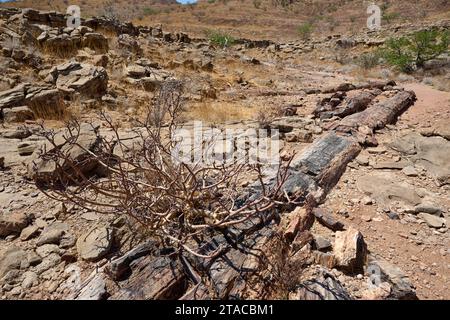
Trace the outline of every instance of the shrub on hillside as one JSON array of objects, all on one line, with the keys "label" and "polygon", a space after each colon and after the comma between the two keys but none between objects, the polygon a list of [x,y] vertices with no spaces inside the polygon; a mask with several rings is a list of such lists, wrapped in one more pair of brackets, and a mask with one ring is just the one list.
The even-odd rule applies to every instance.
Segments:
[{"label": "shrub on hillside", "polygon": [[380,59],[380,53],[377,51],[373,52],[371,52],[363,54],[359,57],[357,61],[357,65],[361,67],[363,69],[368,70],[373,68],[379,65]]},{"label": "shrub on hillside", "polygon": [[222,47],[222,48],[231,46],[234,44],[235,40],[231,35],[227,33],[222,31],[212,30],[208,30],[207,32],[207,36],[211,43],[218,46]]},{"label": "shrub on hillside", "polygon": [[404,72],[411,72],[424,66],[425,62],[436,58],[444,53],[449,52],[450,38],[450,34],[448,31],[428,30],[422,30],[409,36],[397,38],[389,38],[381,52],[383,57],[387,63],[398,68]]},{"label": "shrub on hillside", "polygon": [[303,40],[309,39],[314,29],[312,24],[308,22],[301,25],[297,28],[297,31],[300,36]]}]

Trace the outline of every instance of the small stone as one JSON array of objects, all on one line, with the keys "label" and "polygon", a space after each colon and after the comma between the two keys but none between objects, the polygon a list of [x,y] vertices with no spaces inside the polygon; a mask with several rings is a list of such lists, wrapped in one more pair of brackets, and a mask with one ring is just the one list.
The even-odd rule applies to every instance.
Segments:
[{"label": "small stone", "polygon": [[400,220],[400,219],[399,215],[396,212],[390,211],[386,213],[388,217],[392,220]]},{"label": "small stone", "polygon": [[356,161],[359,165],[364,166],[368,166],[369,164],[369,157],[364,155],[359,155],[356,159]]},{"label": "small stone", "polygon": [[406,176],[415,177],[419,176],[418,175],[418,173],[416,169],[412,166],[408,166],[404,168],[403,167],[402,171]]},{"label": "small stone", "polygon": [[420,213],[418,216],[427,223],[428,226],[434,228],[438,229],[444,227],[445,225],[445,219],[426,213]]},{"label": "small stone", "polygon": [[386,153],[387,149],[384,147],[378,147],[374,148],[368,148],[367,151],[371,154],[382,154]]},{"label": "small stone", "polygon": [[20,295],[22,292],[22,288],[18,286],[16,287],[14,287],[10,292],[11,295],[16,296]]},{"label": "small stone", "polygon": [[20,233],[28,224],[28,218],[25,214],[21,213],[15,213],[11,214],[4,214],[0,216],[0,237],[6,237],[12,234],[20,234]]},{"label": "small stone", "polygon": [[21,285],[23,289],[27,289],[32,288],[32,287],[37,285],[38,283],[38,277],[36,273],[30,271],[26,271],[23,276],[23,280],[22,285]]},{"label": "small stone", "polygon": [[327,239],[321,236],[315,235],[314,238],[314,243],[315,247],[317,250],[325,252],[329,250],[332,246],[331,242]]},{"label": "small stone", "polygon": [[371,222],[372,220],[372,218],[370,216],[364,215],[360,217],[362,218],[361,219],[366,222]]},{"label": "small stone", "polygon": [[22,230],[20,237],[21,240],[24,241],[30,240],[32,238],[38,235],[39,231],[39,227],[35,225],[31,225]]},{"label": "small stone", "polygon": [[425,213],[433,215],[440,217],[443,213],[443,209],[436,205],[428,201],[425,201],[415,207],[415,209],[414,209],[416,213]]},{"label": "small stone", "polygon": [[39,246],[45,244],[59,244],[60,241],[64,233],[68,231],[69,227],[67,224],[59,222],[55,222],[49,226],[45,227],[40,236],[37,242],[38,247]]},{"label": "small stone", "polygon": [[39,218],[37,219],[36,219],[35,223],[38,228],[42,229],[48,226],[48,223],[44,220],[40,218]]},{"label": "small stone", "polygon": [[93,212],[89,212],[85,213],[80,217],[88,221],[97,221],[99,218],[97,214]]},{"label": "small stone", "polygon": [[372,205],[373,203],[373,199],[367,196],[366,196],[362,199],[362,203],[365,205]]},{"label": "small stone", "polygon": [[36,249],[36,253],[42,258],[44,258],[48,256],[53,253],[60,254],[60,250],[61,251],[57,245],[53,244],[46,244],[41,246]]},{"label": "small stone", "polygon": [[337,214],[345,217],[346,218],[348,218],[350,216],[347,210],[344,209],[340,209],[337,213]]},{"label": "small stone", "polygon": [[75,246],[77,239],[78,238],[74,235],[70,233],[65,233],[62,237],[60,241],[60,247],[64,249],[67,249],[72,247]]},{"label": "small stone", "polygon": [[36,267],[34,271],[39,275],[48,270],[54,267],[60,263],[61,261],[61,257],[56,253],[51,253],[51,254],[44,258],[41,263],[37,266]]}]

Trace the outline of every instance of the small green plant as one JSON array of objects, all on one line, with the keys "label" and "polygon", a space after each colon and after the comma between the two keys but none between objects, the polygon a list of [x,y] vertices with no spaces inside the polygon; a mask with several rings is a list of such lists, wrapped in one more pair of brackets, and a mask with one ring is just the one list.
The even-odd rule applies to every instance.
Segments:
[{"label": "small green plant", "polygon": [[208,0],[209,5],[210,4],[213,4],[217,1],[215,0]]},{"label": "small green plant", "polygon": [[297,28],[297,31],[300,36],[303,40],[305,40],[309,39],[312,33],[314,28],[312,24],[308,22],[301,25]]},{"label": "small green plant", "polygon": [[232,46],[235,42],[235,39],[229,34],[223,31],[213,30],[207,30],[206,33],[208,38],[212,44],[219,46],[223,48]]},{"label": "small green plant", "polygon": [[397,38],[390,38],[386,43],[381,53],[387,63],[398,68],[402,71],[408,73],[413,71],[417,68],[423,67],[426,62],[435,58],[444,53],[449,52],[450,39],[450,35],[449,31],[439,31],[434,29],[432,30],[424,30],[416,32],[410,36]]},{"label": "small green plant", "polygon": [[154,9],[150,7],[145,7],[147,8],[144,8],[143,12],[145,16],[154,15],[159,13],[159,11]]}]

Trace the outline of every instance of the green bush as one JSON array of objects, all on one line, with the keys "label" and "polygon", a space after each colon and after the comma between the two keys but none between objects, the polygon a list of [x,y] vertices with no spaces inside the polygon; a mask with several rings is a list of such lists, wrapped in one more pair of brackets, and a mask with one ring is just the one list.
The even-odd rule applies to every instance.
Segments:
[{"label": "green bush", "polygon": [[304,40],[309,39],[312,33],[314,28],[312,24],[308,22],[301,25],[297,28],[297,31],[302,39]]},{"label": "green bush", "polygon": [[449,52],[450,39],[450,35],[448,31],[443,32],[433,29],[435,30],[423,30],[415,33],[410,36],[397,38],[389,38],[381,52],[382,56],[389,64],[398,68],[402,71],[407,73],[411,72],[417,68],[423,67],[424,63],[437,57],[446,52]]},{"label": "green bush", "polygon": [[218,46],[222,47],[222,48],[231,46],[234,44],[235,40],[232,36],[227,33],[222,31],[213,30],[209,30],[206,32],[207,36],[211,43]]}]

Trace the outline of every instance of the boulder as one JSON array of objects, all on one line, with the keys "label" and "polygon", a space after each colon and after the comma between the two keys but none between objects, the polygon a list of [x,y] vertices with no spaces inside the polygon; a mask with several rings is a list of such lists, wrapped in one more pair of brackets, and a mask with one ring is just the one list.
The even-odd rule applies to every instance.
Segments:
[{"label": "boulder", "polygon": [[103,35],[99,33],[92,32],[88,32],[83,35],[81,43],[83,47],[88,47],[91,49],[103,52],[107,52],[108,50],[108,39]]},{"label": "boulder", "polygon": [[30,178],[34,179],[37,183],[46,184],[57,181],[68,182],[74,182],[79,178],[78,174],[88,175],[94,172],[98,165],[98,161],[91,156],[90,152],[94,153],[98,150],[100,139],[97,134],[98,128],[86,123],[81,123],[78,138],[68,143],[64,137],[69,135],[65,130],[57,134],[55,141],[60,151],[64,154],[67,159],[59,159],[56,161],[50,158],[42,157],[43,151],[45,150],[47,155],[51,155],[57,151],[48,143],[45,147],[37,149],[33,155],[33,159],[28,165],[28,174]]},{"label": "boulder", "polygon": [[112,246],[113,240],[113,229],[105,227],[101,227],[99,228],[95,228],[82,235],[77,241],[77,250],[80,256],[83,260],[90,261],[97,261],[104,257],[107,253],[108,254]]},{"label": "boulder", "polygon": [[425,168],[428,174],[435,179],[436,183],[440,186],[450,183],[450,159],[448,155],[450,152],[450,141],[438,136],[432,137],[425,137],[416,133],[409,133],[395,139],[390,145],[391,148],[405,155],[410,156],[410,159],[415,163]]},{"label": "boulder", "polygon": [[413,206],[420,204],[422,200],[416,190],[416,187],[406,182],[400,182],[394,173],[375,173],[361,176],[357,180],[357,185],[358,189],[377,201],[381,205],[388,208],[390,207],[393,201],[398,201],[404,205]]},{"label": "boulder", "polygon": [[350,226],[347,231],[340,231],[336,232],[335,243],[334,242],[333,252],[336,259],[337,266],[342,268],[352,273],[362,270],[366,262],[367,258],[367,246],[361,233],[357,230]]},{"label": "boulder", "polygon": [[15,213],[11,214],[4,214],[0,216],[0,237],[4,237],[8,236],[12,234],[20,234],[20,233],[28,224],[29,223],[28,218],[25,214],[21,213]]},{"label": "boulder", "polygon": [[26,268],[29,264],[27,254],[24,250],[16,247],[10,247],[0,258],[0,279],[2,279],[6,274],[12,270],[20,270]]},{"label": "boulder", "polygon": [[76,93],[78,93],[84,96],[95,98],[103,96],[106,92],[108,84],[108,75],[106,71],[103,67],[98,67],[88,64],[83,64],[76,62],[69,62],[53,68],[50,72],[50,75],[47,80],[55,84],[58,89],[65,93],[70,95]]},{"label": "boulder", "polygon": [[140,55],[141,55],[143,51],[138,40],[135,38],[127,34],[120,34],[118,38],[118,42],[119,48],[125,49],[127,51],[133,54]]},{"label": "boulder", "polygon": [[372,277],[375,281],[374,285],[380,287],[384,283],[388,283],[391,289],[388,293],[388,299],[405,300],[416,300],[417,298],[414,286],[412,284],[407,276],[403,272],[401,269],[380,258],[376,258],[372,256],[368,256],[368,266],[367,271],[368,275]]},{"label": "boulder", "polygon": [[34,119],[34,115],[31,109],[27,106],[19,106],[21,107],[16,107],[11,109],[7,109],[3,110],[3,118],[5,122],[23,122],[27,120],[31,120]]},{"label": "boulder", "polygon": [[31,85],[27,84],[22,84],[12,89],[1,92],[0,93],[0,110],[5,110],[3,109],[15,107],[23,105],[24,99],[25,99],[26,89]]},{"label": "boulder", "polygon": [[55,244],[59,245],[60,242],[64,234],[69,230],[69,226],[67,224],[59,222],[54,222],[54,223],[44,228],[44,229],[41,233],[41,234],[36,243],[39,247],[40,246],[47,244]]},{"label": "boulder", "polygon": [[431,214],[425,213],[419,213],[418,217],[425,221],[426,223],[429,227],[438,229],[446,226],[446,220],[437,216]]}]

